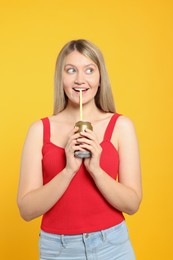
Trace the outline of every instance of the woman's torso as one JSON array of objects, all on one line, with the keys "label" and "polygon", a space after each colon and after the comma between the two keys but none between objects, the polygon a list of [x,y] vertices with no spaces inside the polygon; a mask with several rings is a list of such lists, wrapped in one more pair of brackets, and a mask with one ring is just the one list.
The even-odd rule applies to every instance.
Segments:
[{"label": "woman's torso", "polygon": [[[122,213],[113,208],[103,197],[95,185],[93,180],[82,164],[79,170],[73,179],[68,188],[59,201],[43,216],[41,228],[47,232],[61,234],[78,234],[88,232],[92,232],[110,227],[120,223],[124,218]],[[43,155],[42,165],[43,167],[43,183],[45,184],[48,182],[60,172],[64,169],[66,162],[65,152],[64,147],[67,140],[67,130],[63,130],[59,123],[48,118],[43,118],[44,134],[44,142],[42,151]],[[118,178],[119,158],[117,148],[117,142],[115,137],[113,144],[111,140],[115,125],[119,115],[117,114],[111,114],[102,121],[93,124],[94,130],[98,136],[98,140],[102,148],[102,153],[100,163],[101,168],[114,179]]]}]

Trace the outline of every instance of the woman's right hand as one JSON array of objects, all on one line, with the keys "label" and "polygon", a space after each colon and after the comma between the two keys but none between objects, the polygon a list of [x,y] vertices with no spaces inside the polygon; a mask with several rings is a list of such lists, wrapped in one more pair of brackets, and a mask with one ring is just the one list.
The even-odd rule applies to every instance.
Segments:
[{"label": "woman's right hand", "polygon": [[76,127],[70,132],[69,137],[65,148],[66,158],[66,170],[71,173],[74,174],[78,171],[81,165],[83,159],[75,157],[74,153],[78,150],[82,151],[84,150],[80,147],[78,141],[76,140],[82,136],[79,135],[81,134],[76,131],[78,131],[78,127]]}]

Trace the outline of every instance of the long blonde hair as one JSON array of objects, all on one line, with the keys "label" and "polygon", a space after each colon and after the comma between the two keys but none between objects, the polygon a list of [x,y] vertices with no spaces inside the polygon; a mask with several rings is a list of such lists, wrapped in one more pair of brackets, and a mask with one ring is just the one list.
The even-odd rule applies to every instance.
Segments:
[{"label": "long blonde hair", "polygon": [[98,67],[100,74],[100,86],[95,97],[95,102],[97,107],[102,110],[106,112],[110,112],[115,113],[115,108],[112,91],[111,88],[110,83],[103,56],[100,50],[92,43],[86,40],[82,39],[78,40],[74,40],[67,43],[61,50],[58,56],[56,63],[55,71],[54,86],[54,109],[53,114],[55,115],[65,109],[68,100],[67,97],[64,92],[62,82],[62,72],[64,68],[64,61],[66,56],[75,50],[79,52],[92,60]]}]

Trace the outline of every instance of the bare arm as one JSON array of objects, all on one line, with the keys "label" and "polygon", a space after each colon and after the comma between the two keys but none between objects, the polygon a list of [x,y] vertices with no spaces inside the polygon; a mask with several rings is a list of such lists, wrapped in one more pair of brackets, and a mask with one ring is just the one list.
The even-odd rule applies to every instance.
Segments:
[{"label": "bare arm", "polygon": [[[132,122],[128,118],[121,116],[118,120],[116,126],[115,134],[118,140],[118,146],[120,162],[119,173],[119,183],[102,170],[99,165],[101,150],[97,141],[95,137],[91,132],[87,134],[83,134],[91,140],[86,140],[86,145],[81,146],[91,150],[93,157],[86,160],[85,164],[87,168],[94,180],[98,188],[102,194],[111,205],[117,209],[128,214],[134,214],[138,210],[142,197],[141,177],[139,153],[137,140],[135,130]],[[114,143],[114,134],[112,140]],[[80,142],[85,141],[82,138]]]},{"label": "bare arm", "polygon": [[67,153],[69,158],[65,168],[53,178],[50,182],[43,186],[42,171],[42,152],[43,129],[42,122],[38,121],[31,126],[28,132],[25,142],[22,155],[20,179],[18,193],[17,201],[21,216],[27,221],[31,220],[45,213],[59,200],[66,190],[82,161],[79,158],[78,160],[74,158],[75,143],[75,139],[77,136],[74,129],[71,133],[69,140],[66,147],[66,155]]}]

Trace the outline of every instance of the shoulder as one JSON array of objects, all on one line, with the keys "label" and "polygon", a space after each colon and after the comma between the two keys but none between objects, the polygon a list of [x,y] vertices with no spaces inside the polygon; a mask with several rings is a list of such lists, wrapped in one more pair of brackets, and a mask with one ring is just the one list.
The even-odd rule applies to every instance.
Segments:
[{"label": "shoulder", "polygon": [[130,140],[135,139],[136,139],[136,132],[135,127],[133,121],[129,118],[123,115],[120,115],[117,120],[115,129],[118,140],[119,143],[130,142]]},{"label": "shoulder", "polygon": [[126,116],[120,114],[117,119],[116,124],[114,130],[114,137],[115,135],[117,139],[118,137],[118,140],[124,139],[126,136],[130,136],[135,134],[135,128],[134,124],[130,118]]},{"label": "shoulder", "polygon": [[38,140],[36,141],[42,140],[43,136],[43,125],[42,120],[38,120],[38,121],[33,122],[29,127],[27,135],[27,139],[31,139]]},{"label": "shoulder", "polygon": [[119,116],[116,123],[116,127],[121,129],[121,130],[125,129],[123,130],[129,130],[127,129],[131,130],[129,129],[134,129],[134,125],[131,119],[123,115],[119,115]]},{"label": "shoulder", "polygon": [[39,121],[34,122],[30,125],[24,142],[23,149],[23,153],[26,154],[31,154],[31,153],[35,154],[36,151],[40,151],[43,144],[43,125],[41,120],[37,120]]},{"label": "shoulder", "polygon": [[40,132],[43,128],[43,125],[42,120],[40,120],[33,122],[29,127],[29,132],[36,133]]}]

